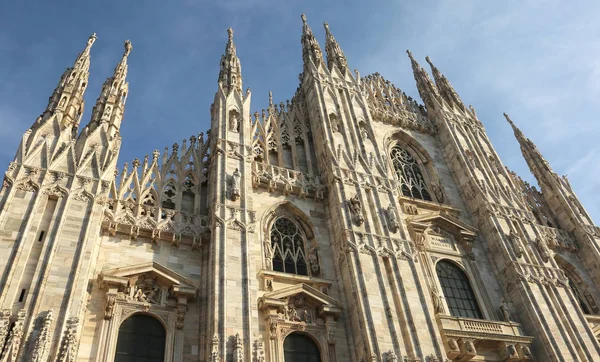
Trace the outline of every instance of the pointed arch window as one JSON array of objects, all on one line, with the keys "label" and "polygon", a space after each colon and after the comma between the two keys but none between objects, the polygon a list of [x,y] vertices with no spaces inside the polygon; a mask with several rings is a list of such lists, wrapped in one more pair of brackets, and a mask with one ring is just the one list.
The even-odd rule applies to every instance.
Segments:
[{"label": "pointed arch window", "polygon": [[320,362],[321,360],[319,349],[315,342],[307,336],[299,333],[292,333],[284,340],[284,358],[285,362]]},{"label": "pointed arch window", "polygon": [[139,361],[154,362],[160,362],[164,361],[166,335],[166,331],[160,321],[148,315],[140,314],[135,314],[123,322],[119,329],[115,358],[114,362],[135,362]]},{"label": "pointed arch window", "polygon": [[420,167],[413,155],[406,149],[396,144],[391,151],[391,158],[394,169],[400,183],[401,189],[404,196],[411,197],[428,201],[432,200],[430,193],[428,190],[427,185]]},{"label": "pointed arch window", "polygon": [[303,275],[308,275],[307,259],[305,249],[305,239],[301,230],[295,222],[288,218],[284,217],[277,218],[271,228],[270,238],[272,251],[272,262],[273,270],[287,273]]},{"label": "pointed arch window", "polygon": [[436,264],[436,272],[451,315],[459,317],[482,319],[483,317],[472,288],[467,276],[457,265],[451,262],[442,260]]}]

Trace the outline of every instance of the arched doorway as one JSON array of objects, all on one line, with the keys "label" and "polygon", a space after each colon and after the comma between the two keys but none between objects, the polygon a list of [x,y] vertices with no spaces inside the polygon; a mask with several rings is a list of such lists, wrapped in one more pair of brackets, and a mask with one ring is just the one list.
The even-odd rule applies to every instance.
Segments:
[{"label": "arched doorway", "polygon": [[298,333],[293,333],[286,337],[284,344],[284,358],[285,362],[319,362],[321,361],[319,349],[314,341],[306,335]]},{"label": "arched doorway", "polygon": [[114,362],[136,362],[140,361],[151,362],[163,362],[164,360],[166,334],[165,329],[159,320],[151,316],[142,314],[135,314],[123,322],[119,329],[115,358]]}]

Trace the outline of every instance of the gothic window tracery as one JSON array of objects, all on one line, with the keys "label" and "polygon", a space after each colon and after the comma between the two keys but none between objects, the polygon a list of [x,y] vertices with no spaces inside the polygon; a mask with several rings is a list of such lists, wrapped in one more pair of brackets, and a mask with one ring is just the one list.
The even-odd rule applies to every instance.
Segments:
[{"label": "gothic window tracery", "polygon": [[286,337],[284,344],[284,356],[285,362],[320,362],[321,360],[319,349],[315,342],[307,336],[299,333],[293,333]]},{"label": "gothic window tracery", "polygon": [[273,270],[287,273],[303,275],[308,275],[307,258],[305,248],[304,235],[298,226],[291,219],[284,217],[279,217],[273,224],[271,228],[270,239],[272,252],[272,266]]},{"label": "gothic window tracery", "polygon": [[177,193],[177,190],[173,182],[168,182],[166,186],[164,187],[163,192],[163,197],[162,208],[171,209],[175,209],[175,206],[174,199]]},{"label": "gothic window tracery", "polygon": [[115,358],[114,362],[134,362],[138,361],[155,362],[160,362],[164,361],[166,335],[166,331],[161,322],[152,316],[141,314],[135,314],[123,322],[119,329]]},{"label": "gothic window tracery", "polygon": [[436,272],[451,315],[458,317],[482,319],[483,317],[472,288],[467,276],[455,263],[443,260],[436,264]]},{"label": "gothic window tracery", "polygon": [[404,148],[396,144],[392,149],[390,154],[395,172],[399,180],[402,192],[404,196],[416,198],[428,201],[431,201],[432,199],[422,172],[420,167],[416,160],[410,152]]}]

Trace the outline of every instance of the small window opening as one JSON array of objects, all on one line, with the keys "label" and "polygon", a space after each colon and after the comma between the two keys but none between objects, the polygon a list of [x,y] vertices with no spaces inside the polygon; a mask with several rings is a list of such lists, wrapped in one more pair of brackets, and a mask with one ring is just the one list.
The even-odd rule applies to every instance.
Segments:
[{"label": "small window opening", "polygon": [[19,302],[23,302],[25,297],[26,289],[22,289],[19,297]]},{"label": "small window opening", "polygon": [[44,238],[45,232],[46,231],[41,231],[38,238],[38,242],[42,242]]}]

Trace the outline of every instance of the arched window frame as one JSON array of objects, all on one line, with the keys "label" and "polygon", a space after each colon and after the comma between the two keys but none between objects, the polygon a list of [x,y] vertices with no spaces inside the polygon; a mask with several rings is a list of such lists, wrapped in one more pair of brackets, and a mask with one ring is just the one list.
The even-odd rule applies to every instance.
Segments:
[{"label": "arched window frame", "polygon": [[306,275],[286,273],[283,274],[291,276],[314,277],[323,278],[319,249],[313,232],[314,228],[308,217],[294,205],[288,202],[282,202],[274,206],[264,214],[261,224],[263,225],[263,239],[262,239],[264,263],[264,269],[268,271],[274,271],[272,262],[275,251],[272,246],[271,241],[271,231],[277,219],[282,218],[290,219],[298,228],[303,237],[304,245],[304,253],[306,260],[308,273]]},{"label": "arched window frame", "polygon": [[[268,238],[272,248],[271,259],[271,270],[282,272],[289,274],[311,276],[316,273],[311,269],[311,263],[309,260],[310,246],[304,231],[302,227],[295,218],[287,214],[281,214],[273,219],[269,228]],[[274,242],[273,238],[277,234],[281,234],[282,230],[277,228],[277,222],[284,219],[296,228],[296,233],[293,235],[298,237],[290,247],[286,245],[284,239],[279,242]],[[294,268],[294,273],[289,270],[291,266],[287,260],[290,256],[293,260]],[[278,270],[276,259],[278,255],[281,257],[281,266],[282,270]],[[299,261],[303,261],[306,273],[301,273],[299,269],[300,266]],[[298,249],[298,241],[301,241],[302,246]],[[269,257],[268,252],[266,257]]]},{"label": "arched window frame", "polygon": [[[454,317],[463,318],[488,319],[484,305],[481,301],[481,296],[478,289],[474,283],[469,271],[460,263],[455,260],[447,258],[444,258],[437,260],[433,266],[437,289],[439,295],[443,297],[443,302],[445,313]],[[437,271],[438,265],[441,263],[447,263],[452,265],[462,272],[466,279],[465,279],[470,287],[473,297],[474,303],[479,313],[479,317],[471,317],[452,314],[448,300],[448,296],[444,293],[444,289],[440,278]]]},{"label": "arched window frame", "polygon": [[[384,142],[386,151],[388,156],[387,158],[388,166],[398,181],[401,182],[398,178],[392,157],[392,148],[399,147],[405,149],[413,157],[421,172],[422,177],[430,196],[431,200],[426,200],[415,198],[417,200],[422,200],[428,202],[445,203],[445,192],[436,169],[433,165],[432,159],[428,153],[413,137],[402,131],[395,131],[386,136]],[[402,192],[403,197],[411,197],[409,196],[404,196]]]},{"label": "arched window frame", "polygon": [[555,258],[556,262],[564,273],[568,280],[568,285],[575,298],[575,301],[579,306],[584,314],[593,315],[598,315],[599,308],[593,294],[590,289],[588,284],[582,277],[578,270],[571,263],[556,254]]},{"label": "arched window frame", "polygon": [[[403,196],[428,201],[433,201],[435,197],[432,193],[428,175],[422,161],[410,147],[397,143],[389,149],[389,156],[393,171],[398,181]],[[405,152],[404,160],[400,160],[398,154]],[[414,177],[407,177],[410,179],[403,180],[412,173]],[[396,163],[403,163],[399,168]]]}]

